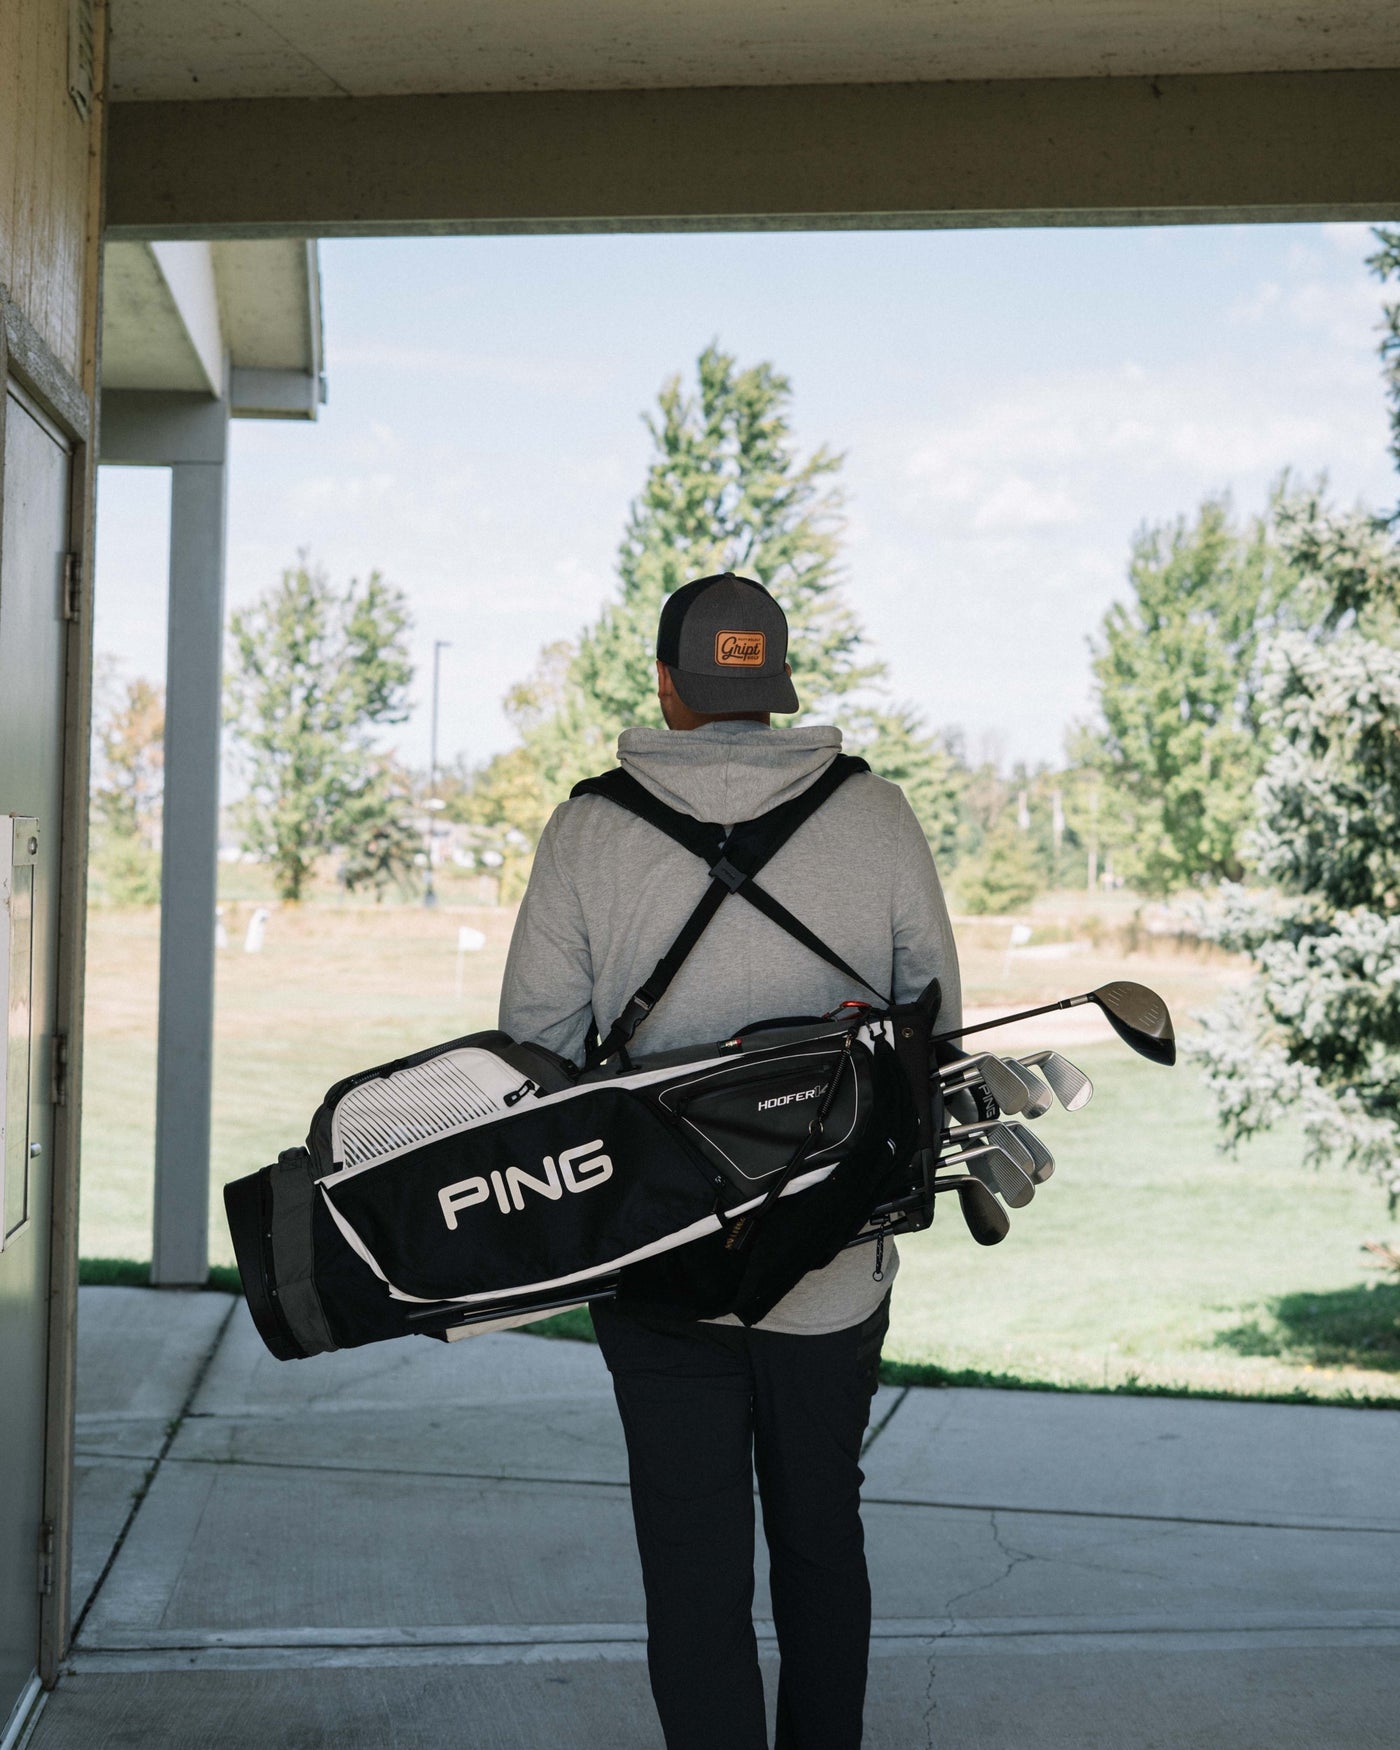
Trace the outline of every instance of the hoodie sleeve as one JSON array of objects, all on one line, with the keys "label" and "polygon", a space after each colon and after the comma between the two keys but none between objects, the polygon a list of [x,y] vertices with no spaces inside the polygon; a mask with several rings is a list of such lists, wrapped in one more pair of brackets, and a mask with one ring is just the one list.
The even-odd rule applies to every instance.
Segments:
[{"label": "hoodie sleeve", "polygon": [[892,901],[893,967],[893,994],[897,1002],[911,1001],[936,976],[942,983],[942,1005],[939,1015],[939,1027],[956,1026],[962,1021],[962,998],[956,943],[932,852],[907,798],[900,794]]},{"label": "hoodie sleeve", "polygon": [[554,812],[539,842],[527,888],[516,920],[502,984],[498,1024],[516,1039],[535,1042],[580,1062],[592,1018],[593,967],[581,903],[560,856],[559,838],[566,802]]}]

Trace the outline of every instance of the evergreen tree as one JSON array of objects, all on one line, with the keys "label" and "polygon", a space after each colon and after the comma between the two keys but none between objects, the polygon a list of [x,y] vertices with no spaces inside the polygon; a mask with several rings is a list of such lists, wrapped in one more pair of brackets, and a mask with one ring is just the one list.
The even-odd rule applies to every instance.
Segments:
[{"label": "evergreen tree", "polygon": [[959,868],[955,886],[961,908],[974,915],[1002,915],[1024,911],[1045,884],[1030,834],[1021,828],[1012,809],[1007,809],[990,828],[977,855]]},{"label": "evergreen tree", "polygon": [[[1251,848],[1255,868],[1278,892],[1261,896],[1229,884],[1219,913],[1199,916],[1202,934],[1253,957],[1257,970],[1251,985],[1206,1019],[1207,1033],[1196,1049],[1215,1097],[1228,1146],[1271,1125],[1287,1112],[1299,1120],[1315,1157],[1336,1157],[1381,1179],[1394,1205],[1400,1197],[1400,635],[1400,516],[1331,515],[1315,496],[1290,504],[1278,520],[1283,554],[1300,575],[1317,630],[1277,632],[1270,640],[1258,710],[1270,744],[1257,794],[1258,822]],[[1389,306],[1384,349],[1393,424],[1400,440],[1400,306]],[[1382,248],[1371,264],[1382,279],[1400,275],[1400,234],[1380,233]]]},{"label": "evergreen tree", "polygon": [[251,608],[230,618],[236,660],[228,682],[228,720],[248,788],[238,810],[246,844],[272,864],[280,898],[301,899],[318,858],[334,850],[352,850],[361,840],[381,831],[400,806],[373,741],[377,727],[405,721],[412,670],[405,643],[409,620],[404,594],[375,573],[340,590],[303,559]]}]

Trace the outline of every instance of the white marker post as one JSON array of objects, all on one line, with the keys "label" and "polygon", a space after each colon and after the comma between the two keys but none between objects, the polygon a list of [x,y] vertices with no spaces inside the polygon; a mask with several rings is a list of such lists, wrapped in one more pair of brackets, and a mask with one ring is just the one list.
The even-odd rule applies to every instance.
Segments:
[{"label": "white marker post", "polygon": [[464,925],[459,927],[457,940],[456,977],[456,996],[459,1002],[463,994],[463,955],[480,951],[486,946],[486,935],[473,927]]}]

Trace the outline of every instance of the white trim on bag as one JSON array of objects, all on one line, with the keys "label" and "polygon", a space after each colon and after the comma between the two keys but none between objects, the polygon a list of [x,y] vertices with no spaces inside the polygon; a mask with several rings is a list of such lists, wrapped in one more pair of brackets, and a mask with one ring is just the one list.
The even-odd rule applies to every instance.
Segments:
[{"label": "white trim on bag", "polygon": [[[392,1299],[419,1305],[470,1305],[582,1283],[665,1252],[718,1231],[724,1223],[759,1206],[767,1194],[761,1194],[719,1214],[708,1217],[616,1258],[558,1277],[459,1296],[420,1297],[396,1287],[327,1194],[324,1200],[339,1231],[353,1250],[387,1288]],[[785,1198],[827,1178],[835,1169],[835,1162],[794,1177],[779,1195]]]}]

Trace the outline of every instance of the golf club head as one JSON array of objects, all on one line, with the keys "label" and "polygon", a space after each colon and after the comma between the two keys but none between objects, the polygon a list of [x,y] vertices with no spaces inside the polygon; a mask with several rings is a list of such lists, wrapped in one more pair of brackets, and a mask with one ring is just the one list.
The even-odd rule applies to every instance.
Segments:
[{"label": "golf club head", "polygon": [[1032,1097],[1021,1109],[1021,1115],[1028,1119],[1039,1118],[1054,1107],[1054,1096],[1051,1089],[1043,1079],[1031,1069],[1023,1067],[1022,1073],[1032,1085]]},{"label": "golf club head", "polygon": [[1037,1068],[1065,1109],[1069,1111],[1078,1111],[1088,1104],[1093,1094],[1093,1084],[1089,1077],[1058,1052],[1048,1049],[1029,1054],[1020,1060],[1024,1066]]},{"label": "golf club head", "polygon": [[1015,1061],[1003,1059],[992,1054],[977,1054],[947,1066],[939,1072],[948,1093],[979,1081],[983,1083],[1003,1112],[1020,1113],[1034,1096],[1032,1081]]},{"label": "golf club head", "polygon": [[[998,1144],[990,1144],[969,1150],[961,1158],[972,1174],[991,1190],[995,1191],[1010,1208],[1022,1209],[1031,1202],[1035,1193],[1035,1185],[1028,1166],[1024,1167],[1005,1149]],[[1011,1139],[1014,1147],[1020,1146]]]},{"label": "golf club head", "polygon": [[970,1155],[986,1148],[998,1149],[1009,1157],[1027,1176],[1031,1174],[1034,1164],[1033,1158],[1007,1124],[999,1120],[983,1120],[976,1122],[950,1126],[944,1134],[945,1139],[953,1148],[965,1151]]},{"label": "golf club head", "polygon": [[976,1243],[982,1246],[997,1245],[1009,1232],[1009,1219],[1004,1208],[979,1180],[970,1180],[957,1186],[960,1209],[969,1232]]},{"label": "golf club head", "polygon": [[1035,1133],[1024,1125],[1011,1124],[1006,1127],[1013,1133],[1025,1151],[1031,1156],[1033,1164],[1032,1177],[1036,1184],[1042,1184],[1054,1173],[1055,1163],[1052,1153]]},{"label": "golf club head", "polygon": [[1143,985],[1128,981],[1115,981],[1089,993],[1090,999],[1099,1006],[1120,1038],[1139,1054],[1155,1062],[1168,1066],[1175,1064],[1176,1054],[1173,1024],[1165,1002],[1159,995]]}]

